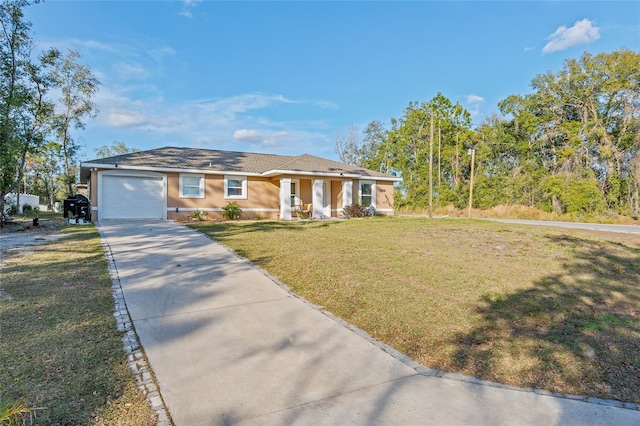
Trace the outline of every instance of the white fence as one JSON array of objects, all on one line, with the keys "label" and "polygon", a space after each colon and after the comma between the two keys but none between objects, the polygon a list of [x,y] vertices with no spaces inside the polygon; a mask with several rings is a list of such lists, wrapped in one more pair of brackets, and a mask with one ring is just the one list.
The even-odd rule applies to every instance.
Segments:
[{"label": "white fence", "polygon": [[[22,213],[25,205],[31,206],[33,208],[39,208],[39,197],[34,195],[26,194],[19,194],[19,200],[18,213]],[[15,206],[17,203],[17,194],[13,193],[5,195],[5,214],[11,206]]]}]

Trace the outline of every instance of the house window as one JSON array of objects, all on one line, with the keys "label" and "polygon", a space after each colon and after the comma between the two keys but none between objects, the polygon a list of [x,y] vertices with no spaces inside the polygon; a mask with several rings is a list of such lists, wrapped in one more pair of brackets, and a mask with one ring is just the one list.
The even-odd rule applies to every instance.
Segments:
[{"label": "house window", "polygon": [[373,206],[375,208],[376,201],[375,198],[375,182],[371,181],[360,181],[359,200],[359,204],[365,207]]},{"label": "house window", "polygon": [[300,197],[299,191],[300,189],[300,181],[297,179],[293,180],[292,178],[290,189],[291,187],[291,206],[298,206],[302,204]]},{"label": "house window", "polygon": [[179,179],[179,190],[181,198],[205,198],[204,183],[204,175],[200,174],[180,174]]},{"label": "house window", "polygon": [[295,182],[291,182],[291,206],[295,206],[297,204],[296,201],[296,195],[295,197],[296,191],[296,184]]},{"label": "house window", "polygon": [[224,199],[247,199],[247,178],[244,176],[225,176],[224,181],[224,192],[225,190]]}]

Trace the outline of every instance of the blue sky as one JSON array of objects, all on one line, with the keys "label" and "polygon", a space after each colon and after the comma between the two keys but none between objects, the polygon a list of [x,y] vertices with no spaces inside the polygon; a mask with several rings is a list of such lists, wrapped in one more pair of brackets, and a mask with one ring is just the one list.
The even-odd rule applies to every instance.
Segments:
[{"label": "blue sky", "polygon": [[640,2],[590,1],[509,2],[415,1],[411,2],[241,1],[49,1],[29,7],[24,15],[31,21],[37,48],[77,49],[82,56],[80,61],[89,65],[102,84],[95,100],[101,113],[88,121],[86,128],[73,134],[83,147],[81,160],[94,159],[94,148],[117,141],[140,149],[179,146],[294,155],[307,153],[335,159],[335,134],[346,131],[351,124],[362,130],[371,120],[379,120],[389,127],[390,118],[400,118],[409,101],[428,101],[439,92],[470,110],[475,125],[497,110],[498,102],[511,94],[527,94],[532,77],[543,72],[560,70],[566,58],[578,58],[586,51],[596,54],[625,48],[640,51]]}]

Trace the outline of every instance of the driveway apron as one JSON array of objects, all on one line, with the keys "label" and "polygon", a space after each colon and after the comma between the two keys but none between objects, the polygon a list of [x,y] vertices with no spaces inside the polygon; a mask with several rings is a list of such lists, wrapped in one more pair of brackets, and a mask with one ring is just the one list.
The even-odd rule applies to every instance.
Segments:
[{"label": "driveway apron", "polygon": [[171,416],[176,425],[218,425],[239,423],[257,425],[303,424],[307,425],[368,424],[412,425],[425,424],[519,424],[610,424],[625,425],[640,424],[640,411],[613,406],[604,401],[598,404],[461,380],[433,376],[434,372],[407,361],[329,316],[316,307],[294,296],[252,264],[204,235],[172,221],[102,221],[99,225],[113,256],[132,322],[149,361]]}]

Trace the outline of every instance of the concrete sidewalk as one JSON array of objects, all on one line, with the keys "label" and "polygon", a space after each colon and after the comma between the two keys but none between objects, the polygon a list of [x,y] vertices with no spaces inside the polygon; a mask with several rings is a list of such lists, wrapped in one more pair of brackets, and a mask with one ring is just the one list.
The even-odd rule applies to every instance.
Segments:
[{"label": "concrete sidewalk", "polygon": [[340,425],[344,424],[437,425],[489,424],[494,425],[586,424],[593,425],[640,425],[640,411],[609,405],[604,400],[599,404],[453,379],[433,376],[434,371],[392,354],[288,292],[250,263],[203,235],[171,221],[135,222],[103,221],[99,226],[112,253],[133,324],[156,376],[161,392],[176,425],[183,426],[230,424],[269,425]]}]

